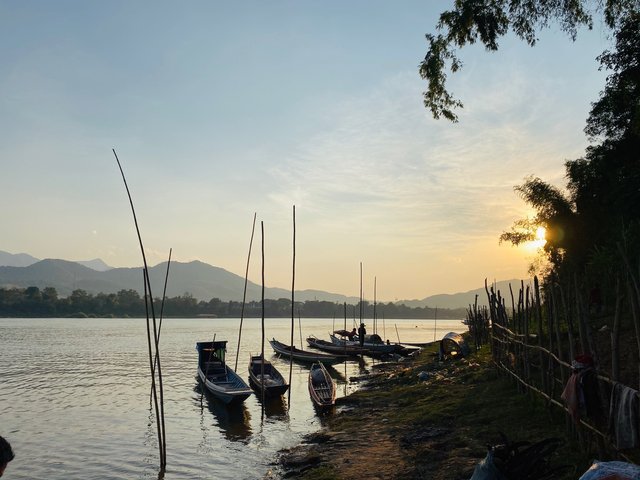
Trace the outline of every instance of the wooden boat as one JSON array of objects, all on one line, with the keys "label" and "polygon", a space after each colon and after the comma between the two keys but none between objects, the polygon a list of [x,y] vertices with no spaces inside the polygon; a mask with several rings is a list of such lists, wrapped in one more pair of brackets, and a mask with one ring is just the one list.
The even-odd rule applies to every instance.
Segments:
[{"label": "wooden boat", "polygon": [[368,353],[368,350],[359,346],[349,345],[345,345],[341,346],[325,340],[319,339],[315,337],[308,337],[306,340],[309,346],[327,352],[342,355],[356,356]]},{"label": "wooden boat", "polygon": [[274,339],[268,341],[276,353],[286,358],[292,357],[296,360],[309,363],[319,362],[325,364],[331,364],[340,363],[349,357],[342,355],[316,352],[301,350],[282,343]]},{"label": "wooden boat", "polygon": [[[398,344],[385,343],[380,336],[376,334],[366,335],[362,347],[368,350],[369,352],[379,354],[388,354],[397,353],[402,349]],[[348,338],[344,336],[339,336],[335,333],[330,334],[331,342],[340,346],[356,346],[360,347],[360,343],[359,340],[348,340]]]},{"label": "wooden boat", "polygon": [[226,404],[240,403],[250,396],[252,391],[243,379],[225,363],[226,345],[228,341],[215,341],[213,342],[197,342],[196,349],[198,352],[198,375],[207,390],[213,395]]},{"label": "wooden boat", "polygon": [[315,405],[322,408],[331,406],[335,404],[336,386],[333,380],[323,364],[318,362],[313,364],[309,373],[308,384],[309,393]]},{"label": "wooden boat", "polygon": [[265,397],[276,397],[285,393],[289,387],[284,378],[271,362],[263,359],[262,355],[250,356],[250,361],[248,369],[249,375],[249,384],[259,397],[262,395],[263,388]]}]

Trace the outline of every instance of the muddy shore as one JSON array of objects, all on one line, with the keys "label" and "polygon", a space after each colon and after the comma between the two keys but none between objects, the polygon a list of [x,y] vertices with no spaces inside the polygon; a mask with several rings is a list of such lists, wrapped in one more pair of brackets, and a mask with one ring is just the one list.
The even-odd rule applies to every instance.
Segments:
[{"label": "muddy shore", "polygon": [[574,444],[565,438],[565,424],[562,414],[556,415],[540,402],[518,392],[517,388],[492,367],[487,346],[467,358],[449,359],[441,363],[433,350],[425,350],[415,358],[404,362],[383,364],[371,371],[358,391],[337,401],[335,411],[326,414],[320,431],[307,436],[302,444],[280,453],[269,478],[291,478],[308,480],[401,479],[466,480],[470,478],[476,465],[486,454],[488,444],[500,443],[502,431],[510,440],[535,442],[552,437],[563,439],[549,460],[567,464],[566,473],[558,476],[557,480],[576,478],[589,464],[589,458],[581,458]]}]

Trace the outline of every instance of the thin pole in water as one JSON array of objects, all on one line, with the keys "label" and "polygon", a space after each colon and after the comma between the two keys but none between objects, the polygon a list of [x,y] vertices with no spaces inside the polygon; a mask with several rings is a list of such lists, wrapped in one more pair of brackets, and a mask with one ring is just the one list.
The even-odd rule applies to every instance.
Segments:
[{"label": "thin pole in water", "polygon": [[360,302],[359,309],[360,319],[360,323],[364,322],[363,321],[363,290],[362,292],[363,286],[363,271],[362,262],[360,262]]},{"label": "thin pole in water", "polygon": [[256,212],[254,212],[253,222],[248,254],[245,273],[245,278],[244,289],[240,320],[239,332],[235,364],[234,370],[237,371],[238,365],[239,352],[241,341],[241,336],[243,324],[244,311],[246,302],[246,296],[248,280],[248,273],[252,248],[252,245],[254,236],[256,219]]},{"label": "thin pole in water", "polygon": [[377,334],[377,314],[376,310],[377,296],[377,277],[374,276],[374,300],[373,315],[374,329],[374,333]]},{"label": "thin pole in water", "polygon": [[301,323],[300,312],[298,309],[299,330],[301,346],[301,350],[304,350],[304,344],[303,346]]},{"label": "thin pole in water", "polygon": [[435,307],[434,322],[434,342],[436,341],[436,337],[437,323],[437,306]]},{"label": "thin pole in water", "polygon": [[393,324],[395,325],[396,334],[397,332],[398,343],[401,343],[397,327],[397,324]]},{"label": "thin pole in water", "polygon": [[[143,279],[145,286],[145,291],[151,300],[149,304],[153,321],[154,339],[157,359],[158,385],[160,393],[160,412],[156,407],[156,416],[161,418],[161,424],[158,429],[160,453],[160,461],[161,473],[163,473],[166,467],[166,445],[164,417],[163,394],[163,390],[159,345],[158,331],[156,325],[156,318],[148,271],[148,265],[146,260],[146,256],[143,244],[132,198],[123,170],[115,149],[111,148],[120,171],[130,204],[144,266],[144,272]],[[150,365],[152,376],[152,382],[155,382],[155,373],[153,367],[153,361],[150,356]],[[147,310],[147,320],[149,319]]]},{"label": "thin pole in water", "polygon": [[[172,249],[170,248],[165,277],[163,293],[160,312],[160,317],[158,330],[157,337],[157,342],[159,343],[163,318],[163,314],[166,296],[166,291],[168,282],[169,270],[171,259],[172,253]],[[155,375],[155,370],[157,365],[158,357],[158,353],[156,350],[156,355],[154,358],[154,362],[152,371],[152,375]]]},{"label": "thin pole in water", "polygon": [[386,341],[386,329],[384,313],[383,314],[383,335]]},{"label": "thin pole in water", "polygon": [[152,373],[151,380],[151,388],[155,411],[156,413],[156,420],[158,433],[159,447],[159,453],[161,461],[161,468],[162,470],[163,449],[162,434],[158,403],[158,397],[157,393],[153,363],[153,349],[152,349],[149,312],[149,299],[147,287],[147,272],[143,268],[144,297],[146,316],[146,325],[148,344],[149,362]]},{"label": "thin pole in water", "polygon": [[289,384],[288,395],[288,409],[290,408],[291,402],[291,391],[293,356],[294,328],[295,302],[295,271],[296,249],[296,229],[295,206],[293,204],[293,239],[292,246],[293,250],[292,261],[292,286],[291,290],[292,294],[291,307],[291,323],[290,354]]},{"label": "thin pole in water", "polygon": [[262,420],[264,417],[264,402],[265,398],[264,385],[265,380],[264,377],[264,354],[265,332],[265,267],[264,244],[264,228],[262,220],[261,222],[262,244],[262,270],[261,309],[261,384],[261,393],[262,415]]}]

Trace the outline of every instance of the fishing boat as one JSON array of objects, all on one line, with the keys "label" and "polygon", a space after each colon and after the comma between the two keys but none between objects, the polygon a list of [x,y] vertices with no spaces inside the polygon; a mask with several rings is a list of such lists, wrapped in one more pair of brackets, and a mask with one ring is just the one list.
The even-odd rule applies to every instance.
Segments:
[{"label": "fishing boat", "polygon": [[363,344],[361,345],[358,339],[349,340],[347,336],[341,335],[342,331],[338,330],[330,335],[331,342],[336,345],[343,346],[358,346],[367,349],[370,353],[387,354],[397,353],[401,350],[401,346],[397,344],[385,343],[380,336],[376,334],[366,335]]},{"label": "fishing boat", "polygon": [[308,387],[310,395],[315,405],[322,408],[329,407],[335,404],[336,386],[328,371],[326,369],[323,364],[319,362],[312,364],[309,374],[308,381]]},{"label": "fishing boat", "polygon": [[276,397],[285,393],[289,387],[284,378],[271,362],[263,359],[262,355],[250,356],[250,361],[248,369],[249,377],[249,383],[252,389],[261,397],[263,390],[265,397]]},{"label": "fishing boat", "polygon": [[196,349],[198,352],[198,375],[207,390],[213,395],[226,404],[233,404],[242,402],[251,395],[252,390],[240,376],[225,363],[226,347],[227,341],[215,341],[211,342],[196,342]]},{"label": "fishing boat", "polygon": [[344,355],[307,351],[298,349],[294,346],[286,345],[274,339],[268,341],[275,352],[280,355],[286,358],[293,357],[294,360],[310,363],[319,362],[325,364],[331,364],[340,363],[349,357]]},{"label": "fishing boat", "polygon": [[358,345],[338,345],[328,341],[320,339],[314,336],[310,336],[306,340],[309,346],[326,352],[343,355],[356,356],[369,353],[366,348],[362,348]]}]

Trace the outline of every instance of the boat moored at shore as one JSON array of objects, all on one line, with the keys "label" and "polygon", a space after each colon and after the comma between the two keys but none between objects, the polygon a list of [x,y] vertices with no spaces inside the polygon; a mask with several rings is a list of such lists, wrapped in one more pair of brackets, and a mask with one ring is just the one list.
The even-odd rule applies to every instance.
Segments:
[{"label": "boat moored at shore", "polygon": [[211,342],[196,342],[196,349],[198,352],[198,376],[206,389],[217,398],[226,404],[232,404],[241,403],[252,394],[252,390],[240,376],[225,363],[226,347],[227,341],[215,341]]}]

